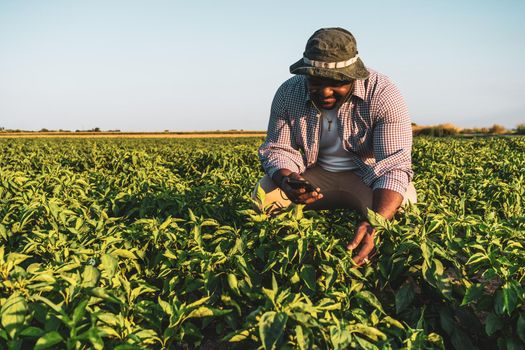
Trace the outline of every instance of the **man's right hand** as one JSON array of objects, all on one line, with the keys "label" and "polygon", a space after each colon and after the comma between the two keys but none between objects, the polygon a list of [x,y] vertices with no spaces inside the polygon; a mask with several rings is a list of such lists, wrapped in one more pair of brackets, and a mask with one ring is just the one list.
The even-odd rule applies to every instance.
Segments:
[{"label": "man's right hand", "polygon": [[309,192],[304,188],[294,189],[289,184],[289,179],[292,178],[298,180],[307,181],[302,176],[294,172],[287,171],[283,169],[279,171],[279,174],[274,175],[274,180],[278,185],[281,189],[292,202],[299,204],[310,204],[322,198],[323,196],[320,191],[320,187],[315,189],[317,190]]}]

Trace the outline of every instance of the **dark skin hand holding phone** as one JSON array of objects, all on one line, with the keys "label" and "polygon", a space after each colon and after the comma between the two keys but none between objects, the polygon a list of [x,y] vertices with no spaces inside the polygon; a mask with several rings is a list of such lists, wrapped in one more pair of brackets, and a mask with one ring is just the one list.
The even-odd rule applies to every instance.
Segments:
[{"label": "dark skin hand holding phone", "polygon": [[295,203],[300,204],[310,204],[323,197],[320,188],[312,184],[305,179],[300,175],[291,171],[290,173],[278,177],[279,186],[290,200]]}]

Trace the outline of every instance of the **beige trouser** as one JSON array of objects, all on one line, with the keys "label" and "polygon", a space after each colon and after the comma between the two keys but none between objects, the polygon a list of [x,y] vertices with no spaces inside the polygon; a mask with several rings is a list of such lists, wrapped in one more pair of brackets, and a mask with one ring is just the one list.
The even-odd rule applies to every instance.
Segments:
[{"label": "beige trouser", "polygon": [[[373,192],[371,188],[364,184],[360,177],[352,171],[338,172],[330,172],[323,169],[319,166],[308,169],[301,175],[316,186],[320,188],[323,198],[311,204],[305,206],[305,209],[310,209],[317,210],[343,208],[353,209],[358,211],[365,216],[368,208],[372,208],[372,204]],[[283,209],[289,206],[291,202],[280,188],[276,186],[272,179],[266,175],[258,182],[265,193],[264,203],[258,209],[266,208],[270,212]],[[405,193],[402,205],[407,204],[408,202],[417,203],[417,196],[415,188],[411,181]],[[256,186],[251,197],[255,199],[258,186]]]}]

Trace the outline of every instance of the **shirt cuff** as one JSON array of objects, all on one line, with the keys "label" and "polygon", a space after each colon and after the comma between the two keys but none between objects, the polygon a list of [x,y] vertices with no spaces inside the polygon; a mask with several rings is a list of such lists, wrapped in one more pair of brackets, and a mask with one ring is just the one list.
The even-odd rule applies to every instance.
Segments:
[{"label": "shirt cuff", "polygon": [[281,169],[287,169],[293,172],[300,174],[304,172],[305,168],[304,166],[301,166],[292,161],[283,161],[281,160],[265,167],[265,170],[267,174],[270,178],[273,178],[274,173]]},{"label": "shirt cuff", "polygon": [[400,193],[404,197],[406,191],[409,183],[409,177],[406,172],[399,170],[394,170],[382,176],[375,181],[372,187],[373,190],[378,189],[386,189],[394,191]]}]

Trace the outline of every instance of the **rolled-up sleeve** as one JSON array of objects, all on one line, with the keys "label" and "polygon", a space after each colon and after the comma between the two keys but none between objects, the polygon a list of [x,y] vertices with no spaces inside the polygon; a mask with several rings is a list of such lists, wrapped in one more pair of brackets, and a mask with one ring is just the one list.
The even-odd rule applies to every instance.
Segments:
[{"label": "rolled-up sleeve", "polygon": [[303,159],[301,154],[293,140],[290,119],[285,107],[286,97],[286,84],[283,84],[277,91],[274,97],[271,107],[270,118],[265,142],[261,145],[258,152],[261,163],[266,173],[271,177],[278,169],[287,169],[301,174],[305,169]]},{"label": "rolled-up sleeve", "polygon": [[373,133],[373,147],[376,161],[372,168],[372,172],[369,176],[368,181],[373,189],[387,189],[395,191],[403,195],[405,194],[407,187],[413,176],[411,164],[412,132],[411,123],[408,109],[401,94],[395,85],[389,83],[381,92],[375,110],[376,115]]}]

